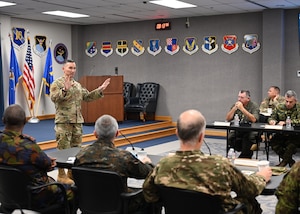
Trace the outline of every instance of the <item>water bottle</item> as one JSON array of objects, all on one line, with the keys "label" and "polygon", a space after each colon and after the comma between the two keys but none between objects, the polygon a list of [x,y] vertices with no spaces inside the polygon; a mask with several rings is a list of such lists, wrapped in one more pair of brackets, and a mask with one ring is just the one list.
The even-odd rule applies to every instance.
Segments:
[{"label": "water bottle", "polygon": [[286,129],[291,129],[291,121],[290,116],[287,116],[286,121]]},{"label": "water bottle", "polygon": [[235,157],[235,152],[233,148],[230,148],[228,152],[228,153],[227,157],[230,162],[233,163],[234,163]]},{"label": "water bottle", "polygon": [[234,119],[234,124],[235,126],[239,126],[239,118],[238,114],[235,114]]}]

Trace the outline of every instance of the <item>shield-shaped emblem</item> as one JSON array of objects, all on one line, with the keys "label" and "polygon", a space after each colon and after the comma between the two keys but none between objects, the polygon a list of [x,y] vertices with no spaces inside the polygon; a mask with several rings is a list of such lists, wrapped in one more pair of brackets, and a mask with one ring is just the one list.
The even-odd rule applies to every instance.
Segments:
[{"label": "shield-shaped emblem", "polygon": [[223,43],[221,47],[223,51],[229,54],[230,54],[238,50],[237,37],[236,35],[225,35],[223,38]]},{"label": "shield-shaped emblem", "polygon": [[105,41],[102,43],[102,47],[100,51],[102,55],[106,57],[110,56],[113,52],[113,50],[112,45],[110,41]]},{"label": "shield-shaped emblem", "polygon": [[33,46],[33,52],[39,56],[41,57],[45,55],[46,53],[47,48],[46,43],[46,36],[42,36],[38,35],[36,36],[35,37],[35,44]]},{"label": "shield-shaped emblem", "polygon": [[190,55],[191,55],[197,52],[199,48],[197,44],[196,43],[196,38],[194,37],[187,37],[186,39],[185,37],[184,44],[185,44],[182,49],[183,49],[184,52]]},{"label": "shield-shaped emblem", "polygon": [[177,43],[177,39],[175,38],[167,38],[166,41],[165,52],[171,55],[173,55],[179,51],[179,49],[180,49],[178,44]]},{"label": "shield-shaped emblem", "polygon": [[260,47],[260,43],[258,41],[258,35],[254,34],[246,34],[248,35],[244,35],[244,43],[242,45],[243,50],[251,54],[254,52],[256,52]]},{"label": "shield-shaped emblem", "polygon": [[87,42],[86,44],[86,48],[85,52],[89,57],[93,57],[97,54],[97,50],[98,51],[96,47],[96,42],[94,41],[90,41],[92,42]]},{"label": "shield-shaped emblem", "polygon": [[116,53],[121,56],[123,56],[127,54],[129,50],[128,49],[128,44],[126,40],[121,40],[117,41]]},{"label": "shield-shaped emblem", "polygon": [[155,56],[160,53],[162,49],[160,45],[160,40],[158,39],[153,39],[149,40],[149,47],[147,49],[148,53],[154,56]]},{"label": "shield-shaped emblem", "polygon": [[206,36],[208,37],[204,37],[204,44],[202,46],[202,50],[206,53],[211,54],[217,51],[218,49],[218,44],[216,42],[216,37],[214,36]]},{"label": "shield-shaped emblem", "polygon": [[18,49],[19,50],[23,47],[25,46],[25,29],[23,28],[18,28],[14,27],[13,29],[12,27],[13,37],[13,43],[14,47]]},{"label": "shield-shaped emblem", "polygon": [[141,45],[143,45],[143,41],[141,40],[133,40],[133,48],[132,46],[131,51],[134,55],[139,56],[143,54],[145,50],[145,48]]}]

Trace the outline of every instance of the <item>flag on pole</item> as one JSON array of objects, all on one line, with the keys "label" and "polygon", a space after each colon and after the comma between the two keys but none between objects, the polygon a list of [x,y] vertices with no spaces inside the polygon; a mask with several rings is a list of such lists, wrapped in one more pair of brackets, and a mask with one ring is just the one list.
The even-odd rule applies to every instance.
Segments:
[{"label": "flag on pole", "polygon": [[44,74],[42,79],[44,82],[46,87],[45,88],[45,94],[49,96],[50,94],[50,87],[53,81],[53,75],[52,60],[52,56],[50,47],[49,46],[48,51],[45,66],[44,70]]},{"label": "flag on pole", "polygon": [[27,41],[28,39],[28,44],[27,51],[24,64],[23,75],[23,84],[25,85],[28,92],[28,100],[32,101],[31,102],[29,108],[30,106],[30,110],[33,110],[35,101],[35,97],[34,92],[35,88],[34,75],[34,69],[32,61],[31,47],[30,44],[30,39],[28,36]]},{"label": "flag on pole", "polygon": [[19,79],[23,78],[22,77],[22,74],[17,60],[12,42],[11,40],[11,47],[10,62],[9,87],[9,105],[14,104],[15,104],[15,91],[17,84],[18,86]]}]

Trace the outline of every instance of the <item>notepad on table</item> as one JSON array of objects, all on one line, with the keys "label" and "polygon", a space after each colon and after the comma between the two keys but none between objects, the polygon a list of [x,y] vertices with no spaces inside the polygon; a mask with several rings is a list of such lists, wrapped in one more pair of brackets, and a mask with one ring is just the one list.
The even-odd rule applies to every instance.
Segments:
[{"label": "notepad on table", "polygon": [[234,164],[237,165],[246,166],[250,166],[257,167],[258,163],[258,160],[247,159],[245,158],[246,159],[240,158],[238,158],[234,160]]},{"label": "notepad on table", "polygon": [[284,127],[283,126],[279,125],[270,125],[266,124],[265,127],[265,129],[276,129],[280,130]]},{"label": "notepad on table", "polygon": [[214,123],[215,126],[230,126],[230,122],[226,122],[216,121]]}]

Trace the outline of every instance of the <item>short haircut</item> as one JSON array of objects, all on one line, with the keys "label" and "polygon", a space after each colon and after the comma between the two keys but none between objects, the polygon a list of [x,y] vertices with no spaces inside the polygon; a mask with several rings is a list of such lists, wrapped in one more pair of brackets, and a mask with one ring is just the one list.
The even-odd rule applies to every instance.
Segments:
[{"label": "short haircut", "polygon": [[5,110],[3,114],[3,122],[7,128],[21,128],[25,125],[26,121],[26,115],[24,110],[21,106],[17,104],[13,104],[13,105],[8,106]]},{"label": "short haircut", "polygon": [[274,88],[275,91],[279,94],[280,94],[280,88],[277,86],[272,86],[269,88]]},{"label": "short haircut", "polygon": [[284,96],[289,98],[294,97],[297,101],[297,96],[296,92],[292,90],[288,90],[285,94],[286,95]]},{"label": "short haircut", "polygon": [[95,131],[98,137],[98,139],[105,139],[110,140],[114,138],[115,137],[118,130],[118,124],[115,118],[109,115],[105,114],[98,118],[95,124]]},{"label": "short haircut", "polygon": [[239,93],[246,93],[246,95],[249,99],[250,97],[250,91],[248,90],[240,90]]},{"label": "short haircut", "polygon": [[189,142],[193,142],[197,140],[201,133],[203,133],[205,129],[206,125],[206,121],[203,115],[199,112],[199,118],[198,116],[192,121],[187,122],[181,120],[181,117],[178,118],[177,123],[177,132],[178,136],[182,141]]}]

